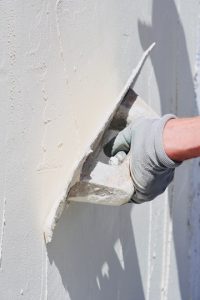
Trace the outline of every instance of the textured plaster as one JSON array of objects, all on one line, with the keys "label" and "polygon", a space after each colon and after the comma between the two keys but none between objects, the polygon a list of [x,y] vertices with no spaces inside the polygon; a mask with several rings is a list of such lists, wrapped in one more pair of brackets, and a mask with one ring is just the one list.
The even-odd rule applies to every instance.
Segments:
[{"label": "textured plaster", "polygon": [[0,166],[0,298],[4,300],[13,299],[83,300],[113,299],[134,300],[199,299],[199,216],[198,212],[199,188],[198,176],[199,168],[197,161],[184,164],[176,173],[175,180],[166,193],[149,204],[139,205],[128,205],[117,208],[78,203],[73,203],[64,212],[56,229],[52,243],[46,248],[43,237],[44,221],[53,203],[64,190],[73,168],[87,150],[88,145],[106,119],[115,104],[124,85],[144,50],[154,41],[158,44],[137,80],[135,89],[158,113],[173,112],[179,115],[191,115],[197,113],[193,84],[194,80],[198,39],[199,1],[168,0],[136,1],[89,1],[50,1],[46,0],[14,1],[0,1],[0,87],[1,96],[0,119],[0,141],[1,147]]}]

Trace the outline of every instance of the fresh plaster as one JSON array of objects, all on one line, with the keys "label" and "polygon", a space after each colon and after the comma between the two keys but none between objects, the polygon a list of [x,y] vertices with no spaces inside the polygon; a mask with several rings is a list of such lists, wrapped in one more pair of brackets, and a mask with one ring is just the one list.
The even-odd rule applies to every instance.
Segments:
[{"label": "fresh plaster", "polygon": [[[0,1],[0,89],[1,93],[0,124],[1,163],[0,200],[1,267],[0,272],[0,295],[2,300],[23,298],[28,299],[69,299],[73,300],[86,299],[143,299],[163,300],[168,299],[199,299],[198,218],[199,183],[197,179],[199,170],[198,164],[186,163],[177,170],[174,182],[165,194],[159,197],[151,203],[140,206],[129,205],[116,208],[74,203],[65,210],[55,230],[52,242],[48,247],[44,244],[43,227],[45,219],[54,202],[64,190],[76,163],[87,150],[88,144],[116,103],[122,89],[143,52],[155,40],[156,46],[138,79],[135,86],[136,91],[159,113],[172,112],[182,115],[190,115],[195,113],[195,99],[193,83],[194,68],[196,58],[199,5],[198,1],[147,0],[139,1],[67,1],[63,0],[57,1],[9,1]],[[102,276],[102,268],[106,261],[107,266],[104,270],[109,276]],[[122,251],[114,245],[120,240]],[[195,274],[195,280],[191,280],[191,274]]]},{"label": "fresh plaster", "polygon": [[[45,221],[44,228],[44,235],[46,243],[51,242],[56,224],[59,220],[65,207],[67,206],[72,199],[77,199],[74,201],[85,202],[80,196],[81,195],[80,191],[83,190],[84,195],[86,191],[84,182],[78,182],[81,181],[80,176],[84,162],[86,161],[90,153],[103,146],[104,145],[96,145],[94,150],[92,145],[97,143],[97,141],[100,137],[106,131],[112,119],[115,115],[119,106],[128,90],[134,87],[134,84],[148,56],[156,44],[152,43],[144,53],[123,87],[115,104],[111,111],[109,111],[101,125],[101,127],[97,129],[95,136],[90,141],[87,150],[79,160],[75,164],[69,179],[66,183],[65,188],[60,197],[55,200],[51,209]],[[104,199],[111,205],[116,205],[117,199],[112,199],[112,197],[117,197],[117,193],[124,193],[124,198],[118,205],[122,204],[128,201],[133,193],[133,186],[129,171],[128,163],[123,163],[120,172],[115,172],[116,168],[100,163],[97,156],[97,161],[88,162],[90,166],[92,162],[96,166],[92,173],[87,174],[87,187],[88,185],[88,181],[95,184],[95,188],[92,187],[92,183],[88,188],[88,190],[92,195],[93,200],[86,202],[105,204]],[[150,108],[143,109],[145,103],[141,106],[140,101],[138,106],[132,110],[138,111],[138,115],[142,109],[149,114]],[[77,181],[80,186],[83,183],[83,187],[78,186],[73,193],[73,197],[68,196],[70,189]],[[109,190],[109,188],[115,189],[118,187],[117,176],[122,184],[122,188],[116,192]],[[97,196],[96,192],[98,185],[106,187],[101,192],[101,196]],[[107,180],[112,183],[109,187],[105,184]],[[112,195],[110,199],[106,199],[106,194]],[[114,180],[111,179],[113,175]],[[112,174],[109,176],[109,172]],[[90,191],[93,190],[93,193]],[[111,180],[109,180],[110,176]]]}]

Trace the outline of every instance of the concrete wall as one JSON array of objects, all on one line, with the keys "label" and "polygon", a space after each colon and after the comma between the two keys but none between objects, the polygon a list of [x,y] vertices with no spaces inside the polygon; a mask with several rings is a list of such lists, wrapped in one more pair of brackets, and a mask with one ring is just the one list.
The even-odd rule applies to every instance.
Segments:
[{"label": "concrete wall", "polygon": [[198,23],[199,5],[197,0],[164,0],[140,1],[128,0],[86,1],[47,0],[13,1],[0,1],[0,90],[1,94],[0,125],[1,162],[0,181],[0,300],[21,299],[115,300],[129,300],[200,299],[199,248],[199,169],[198,160],[186,162],[177,170],[175,179],[166,193],[147,205],[128,205],[118,208],[73,203],[64,213],[56,229],[52,243],[46,248],[43,238],[43,223],[51,205],[64,189],[75,164],[85,151],[115,102],[132,70],[146,47],[155,40],[157,45],[138,80],[135,89],[156,111],[162,113],[173,112],[181,116],[197,114],[193,87],[198,36]]}]

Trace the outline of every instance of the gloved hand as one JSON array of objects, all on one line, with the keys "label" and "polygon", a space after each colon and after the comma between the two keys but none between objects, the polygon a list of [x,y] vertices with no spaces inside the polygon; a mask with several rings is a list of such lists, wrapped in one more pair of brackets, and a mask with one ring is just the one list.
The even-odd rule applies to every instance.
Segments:
[{"label": "gloved hand", "polygon": [[162,193],[173,179],[175,167],[179,166],[182,162],[176,162],[170,159],[165,152],[163,142],[163,130],[167,121],[172,118],[176,118],[176,115],[168,114],[160,118],[153,118],[155,119],[141,117],[133,123],[132,123],[118,134],[113,144],[112,151],[112,155],[116,155],[120,151],[130,152],[130,170],[135,189],[134,193],[131,200],[133,202],[140,203],[154,199],[158,195]]}]

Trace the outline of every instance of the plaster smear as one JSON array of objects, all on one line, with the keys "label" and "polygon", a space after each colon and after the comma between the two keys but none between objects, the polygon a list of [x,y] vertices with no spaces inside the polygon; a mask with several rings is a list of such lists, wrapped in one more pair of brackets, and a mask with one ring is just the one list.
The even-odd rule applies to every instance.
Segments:
[{"label": "plaster smear", "polygon": [[66,204],[66,198],[69,191],[70,187],[79,177],[81,172],[81,168],[84,162],[88,156],[91,152],[91,146],[98,138],[107,127],[114,114],[122,100],[129,88],[133,86],[149,54],[155,46],[155,43],[152,43],[143,54],[140,60],[137,65],[133,70],[121,92],[111,112],[107,113],[107,120],[106,118],[97,132],[95,137],[91,140],[87,150],[79,161],[77,161],[71,174],[71,179],[70,176],[66,185],[65,189],[60,197],[54,203],[46,220],[44,227],[44,232],[45,240],[47,243],[51,242],[53,234],[56,224],[61,216]]}]

